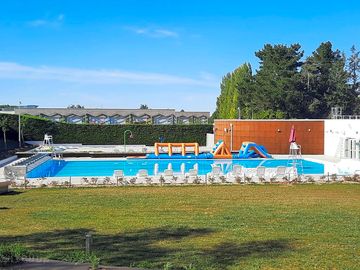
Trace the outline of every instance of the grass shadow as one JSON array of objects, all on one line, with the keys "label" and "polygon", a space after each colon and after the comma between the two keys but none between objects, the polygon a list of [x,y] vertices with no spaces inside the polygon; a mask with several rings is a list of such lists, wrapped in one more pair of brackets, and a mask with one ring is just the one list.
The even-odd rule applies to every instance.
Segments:
[{"label": "grass shadow", "polygon": [[225,242],[218,245],[206,251],[208,258],[211,262],[212,265],[216,265],[221,268],[232,265],[245,258],[250,257],[259,257],[263,258],[267,257],[272,258],[280,255],[284,253],[284,252],[293,251],[290,240],[286,239],[277,239],[275,240],[249,241],[250,242],[241,243]]},{"label": "grass shadow", "polygon": [[24,192],[20,192],[15,190],[9,190],[8,192],[0,194],[0,196],[8,196],[19,195],[23,193]]},{"label": "grass shadow", "polygon": [[[207,249],[183,247],[180,241],[195,237],[203,237],[211,234],[215,231],[209,228],[169,227],[160,227],[122,233],[116,234],[101,234],[85,228],[77,229],[60,230],[30,234],[17,237],[0,237],[0,242],[18,242],[31,248],[36,256],[54,259],[61,259],[75,251],[82,251],[85,247],[85,234],[91,232],[93,236],[92,250],[101,258],[101,263],[107,265],[130,266],[134,266],[152,269],[162,269],[167,262],[171,262],[173,266],[169,269],[186,269],[186,265],[193,264],[198,269],[224,269],[250,256],[273,257],[281,254],[284,252],[292,250],[289,240],[279,240],[257,241],[241,243],[225,242]],[[165,240],[168,244],[166,245],[158,245]]]}]

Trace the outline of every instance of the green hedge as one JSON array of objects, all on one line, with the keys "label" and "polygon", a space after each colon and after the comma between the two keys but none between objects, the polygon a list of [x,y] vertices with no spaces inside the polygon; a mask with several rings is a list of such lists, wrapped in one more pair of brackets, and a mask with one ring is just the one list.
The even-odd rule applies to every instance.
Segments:
[{"label": "green hedge", "polygon": [[[159,141],[159,137],[163,135],[165,142],[197,142],[201,145],[206,145],[206,133],[212,133],[212,125],[140,125],[136,124],[116,125],[71,124],[54,122],[42,118],[30,116],[22,116],[23,130],[24,140],[34,140],[38,141],[43,139],[45,133],[53,135],[54,143],[71,143],[94,144],[124,144],[124,130],[131,130],[134,138],[130,138],[127,134],[127,144],[140,144],[151,145]],[[0,117],[7,117],[10,129],[8,133],[10,137],[16,136],[18,128],[18,121],[16,115],[0,115]]]}]

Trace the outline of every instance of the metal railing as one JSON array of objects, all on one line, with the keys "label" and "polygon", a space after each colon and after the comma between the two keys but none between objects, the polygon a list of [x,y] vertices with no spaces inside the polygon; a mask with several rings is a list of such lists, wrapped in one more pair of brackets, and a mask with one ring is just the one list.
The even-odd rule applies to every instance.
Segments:
[{"label": "metal railing", "polygon": [[354,119],[360,119],[360,115],[331,115],[331,119],[342,119],[346,120],[345,119],[349,120]]}]

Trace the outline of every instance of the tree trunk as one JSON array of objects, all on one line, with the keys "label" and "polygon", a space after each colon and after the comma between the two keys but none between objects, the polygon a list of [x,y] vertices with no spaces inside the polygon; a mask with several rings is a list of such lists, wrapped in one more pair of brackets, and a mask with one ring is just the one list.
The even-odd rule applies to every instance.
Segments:
[{"label": "tree trunk", "polygon": [[7,144],[6,131],[7,130],[3,129],[3,137],[5,150],[7,150]]}]

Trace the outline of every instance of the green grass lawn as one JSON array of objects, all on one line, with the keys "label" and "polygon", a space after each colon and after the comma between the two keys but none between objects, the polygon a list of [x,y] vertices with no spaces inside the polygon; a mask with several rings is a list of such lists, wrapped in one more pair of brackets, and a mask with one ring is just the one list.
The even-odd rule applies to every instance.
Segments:
[{"label": "green grass lawn", "polygon": [[325,184],[323,185],[277,185],[154,187],[39,189],[20,191],[12,195],[0,196],[0,243],[18,241],[36,252],[37,256],[62,259],[75,250],[84,250],[85,232],[93,231],[93,250],[101,259],[101,264],[127,266],[135,266],[153,269],[331,269],[360,269],[360,185],[352,184]]}]

